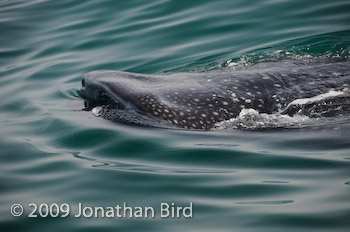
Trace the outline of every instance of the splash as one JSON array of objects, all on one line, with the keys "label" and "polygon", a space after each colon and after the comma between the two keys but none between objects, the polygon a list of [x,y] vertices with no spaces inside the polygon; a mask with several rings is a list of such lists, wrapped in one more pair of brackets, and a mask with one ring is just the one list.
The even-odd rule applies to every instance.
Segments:
[{"label": "splash", "polygon": [[300,127],[308,125],[316,125],[317,123],[316,121],[306,116],[300,115],[296,115],[292,117],[288,116],[289,115],[273,114],[260,113],[253,109],[242,109],[239,115],[235,118],[231,118],[231,119],[220,122],[215,124],[214,130],[236,129],[249,130],[271,129],[280,128]]},{"label": "splash", "polygon": [[[337,91],[331,90],[327,93],[308,98],[297,99],[288,104],[287,108],[280,112],[272,114],[260,113],[254,109],[242,109],[238,116],[234,118],[216,123],[214,129],[215,130],[233,129],[254,130],[284,128],[298,128],[314,126],[319,126],[339,123],[350,122],[350,116],[343,114],[348,106],[349,109],[349,89],[346,88],[341,91]],[[329,104],[326,102],[331,102],[333,106]]]}]

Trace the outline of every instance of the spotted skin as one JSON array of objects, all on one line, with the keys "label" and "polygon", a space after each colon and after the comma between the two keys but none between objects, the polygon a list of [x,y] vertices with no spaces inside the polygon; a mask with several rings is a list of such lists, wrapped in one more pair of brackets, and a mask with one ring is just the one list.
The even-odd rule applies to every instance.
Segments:
[{"label": "spotted skin", "polygon": [[85,74],[81,91],[82,95],[86,100],[90,108],[98,105],[109,104],[120,112],[136,112],[167,123],[172,126],[188,129],[212,129],[216,123],[236,117],[243,108],[252,108],[261,113],[266,113],[270,114],[283,111],[286,106],[295,99],[311,97],[327,92],[331,89],[340,90],[350,84],[350,62],[337,62],[339,63],[319,64],[304,66],[290,70],[281,69],[228,71],[213,71],[205,73],[180,73],[149,75],[107,70],[93,71]]}]

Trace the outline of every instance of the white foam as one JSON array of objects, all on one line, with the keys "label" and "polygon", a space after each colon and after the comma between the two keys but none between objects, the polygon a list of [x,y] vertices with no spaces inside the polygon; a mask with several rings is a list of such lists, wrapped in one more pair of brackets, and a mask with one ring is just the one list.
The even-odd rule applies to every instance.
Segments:
[{"label": "white foam", "polygon": [[97,117],[100,117],[102,115],[103,111],[103,107],[99,106],[97,106],[92,109],[92,113]]},{"label": "white foam", "polygon": [[307,98],[297,99],[291,102],[288,106],[293,105],[303,105],[312,103],[321,101],[322,100],[333,97],[341,95],[345,94],[344,93],[343,91],[338,91],[330,90],[328,93],[322,94],[309,98]]},{"label": "white foam", "polygon": [[239,114],[236,118],[232,118],[215,124],[215,129],[243,129],[247,130],[279,128],[282,127],[290,127],[308,125],[311,123],[315,123],[315,119],[312,119],[306,116],[296,115],[292,117],[288,116],[289,115],[273,114],[260,113],[254,109],[248,108],[250,109],[242,109]]}]

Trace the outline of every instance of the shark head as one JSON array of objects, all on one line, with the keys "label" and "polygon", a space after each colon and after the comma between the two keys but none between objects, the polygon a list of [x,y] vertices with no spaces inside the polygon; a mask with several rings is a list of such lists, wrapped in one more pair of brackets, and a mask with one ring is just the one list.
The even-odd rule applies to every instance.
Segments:
[{"label": "shark head", "polygon": [[115,117],[116,112],[122,113],[124,118],[137,114],[149,117],[163,122],[172,126],[188,129],[208,129],[212,127],[214,123],[228,119],[237,115],[241,109],[239,105],[232,98],[232,93],[228,92],[221,92],[217,89],[208,87],[208,77],[201,74],[189,73],[181,73],[164,75],[148,75],[117,71],[102,70],[86,73],[82,81],[82,85],[81,94],[85,100],[86,109],[91,109],[97,106],[105,106],[108,113],[102,113],[103,117],[110,119],[107,115],[113,111]]}]

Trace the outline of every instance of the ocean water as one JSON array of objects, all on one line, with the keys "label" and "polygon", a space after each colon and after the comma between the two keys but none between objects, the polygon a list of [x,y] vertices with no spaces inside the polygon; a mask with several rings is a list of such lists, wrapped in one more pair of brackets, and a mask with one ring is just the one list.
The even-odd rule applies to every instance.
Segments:
[{"label": "ocean water", "polygon": [[[349,231],[350,225],[350,121],[294,127],[266,128],[259,130],[225,128],[213,131],[198,131],[130,126],[111,122],[84,110],[84,101],[80,96],[81,81],[84,74],[92,70],[107,69],[153,74],[176,72],[204,72],[223,69],[233,71],[269,61],[292,60],[305,63],[317,60],[349,61],[350,49],[350,4],[348,0],[315,0],[197,1],[153,0],[120,1],[36,0],[2,0],[0,4],[0,225],[1,231],[249,231]],[[79,203],[91,208],[125,206],[154,208],[155,217],[122,217],[90,216],[87,207],[85,216],[78,217]],[[192,213],[175,217],[162,217],[161,203],[177,207],[189,207],[192,202]],[[22,204],[23,215],[12,216],[22,211],[13,204]]]}]

